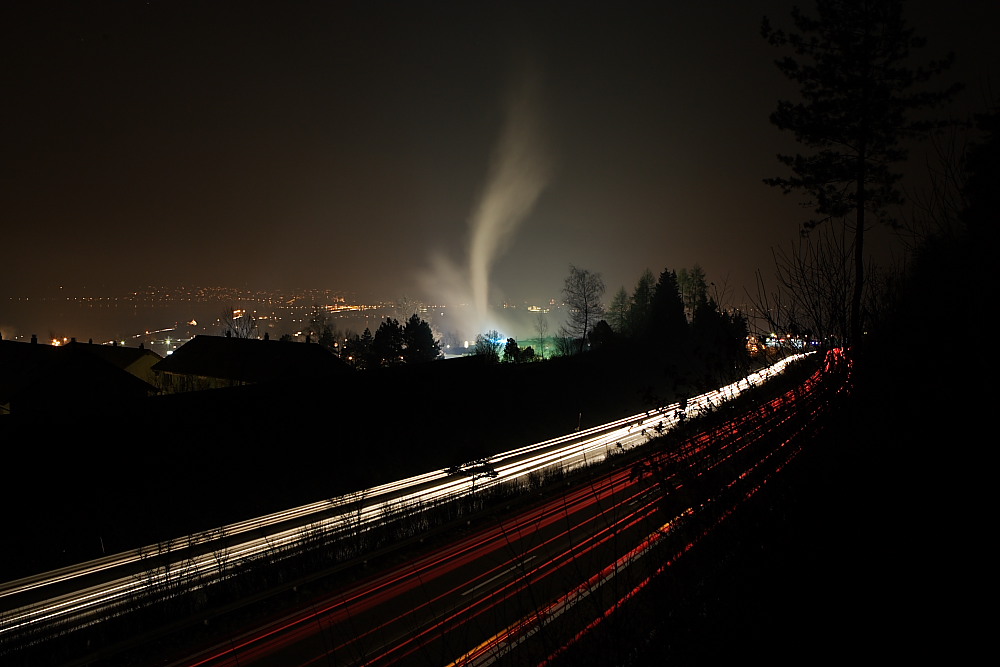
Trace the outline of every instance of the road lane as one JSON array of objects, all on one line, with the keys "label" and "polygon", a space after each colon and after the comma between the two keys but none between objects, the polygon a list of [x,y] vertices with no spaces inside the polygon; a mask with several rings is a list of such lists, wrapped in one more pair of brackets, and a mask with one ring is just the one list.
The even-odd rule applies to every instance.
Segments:
[{"label": "road lane", "polygon": [[692,437],[670,451],[653,453],[641,464],[607,472],[589,482],[397,568],[311,605],[305,613],[246,633],[236,640],[175,665],[295,665],[490,664],[516,651],[529,651],[537,659],[559,654],[565,644],[616,609],[669,561],[663,553],[679,556],[722,521],[797,455],[797,437],[810,430],[823,409],[819,375],[752,413],[737,416],[707,432]]},{"label": "road lane", "polygon": [[333,536],[356,533],[385,519],[385,507],[431,506],[455,498],[557,465],[566,471],[606,458],[609,454],[642,445],[654,435],[674,427],[685,415],[696,415],[782,372],[793,357],[729,386],[691,399],[684,408],[675,404],[573,434],[516,449],[448,471],[434,471],[370,489],[244,521],[70,567],[0,584],[0,637],[38,629],[52,623],[63,626],[94,621],[126,600],[140,600],[145,591],[210,585],[215,578],[223,576],[228,565],[298,545],[307,531]]}]

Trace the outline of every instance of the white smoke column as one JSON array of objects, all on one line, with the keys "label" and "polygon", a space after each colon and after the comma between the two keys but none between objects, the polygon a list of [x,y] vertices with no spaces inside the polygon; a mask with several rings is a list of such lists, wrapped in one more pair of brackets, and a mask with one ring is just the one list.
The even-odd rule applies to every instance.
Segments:
[{"label": "white smoke column", "polygon": [[541,141],[541,122],[537,104],[539,80],[531,74],[523,77],[520,85],[510,96],[503,130],[493,158],[486,186],[476,211],[470,220],[471,232],[469,255],[469,273],[473,303],[479,323],[489,320],[488,312],[490,272],[498,256],[507,246],[512,235],[531,210],[548,181],[550,165]]}]

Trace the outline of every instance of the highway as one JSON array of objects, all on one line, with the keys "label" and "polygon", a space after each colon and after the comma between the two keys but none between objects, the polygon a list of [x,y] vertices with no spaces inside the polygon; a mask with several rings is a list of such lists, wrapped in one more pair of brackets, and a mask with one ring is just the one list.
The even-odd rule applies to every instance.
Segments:
[{"label": "highway", "polygon": [[841,391],[842,385],[823,386],[823,368],[801,386],[746,414],[742,414],[688,439],[671,450],[651,452],[635,464],[616,467],[512,516],[497,519],[486,527],[313,602],[305,608],[232,636],[226,641],[168,663],[171,667],[216,667],[232,665],[289,666],[319,664],[358,665],[430,665],[551,664],[610,615],[618,612],[656,576],[728,517],[797,455],[817,419],[821,417],[830,391]]},{"label": "highway", "polygon": [[[401,513],[415,507],[429,507],[555,467],[568,471],[647,443],[650,438],[675,426],[682,419],[698,415],[781,373],[786,366],[804,355],[797,355],[723,388],[692,398],[683,405],[677,403],[562,437],[522,447],[447,470],[437,470],[395,482],[209,530],[72,566],[0,584],[0,639],[94,622],[127,603],[133,604],[150,591],[184,590],[213,584],[233,564],[297,547],[307,535],[321,534],[332,541],[339,535],[358,535],[377,522],[385,522],[390,507]],[[610,502],[620,516],[631,516],[628,531],[654,520],[655,508],[627,510],[620,504],[636,502],[633,491],[622,491],[622,479],[609,479],[601,503]],[[594,512],[596,500],[576,499],[580,512]],[[523,553],[532,554],[530,563],[548,563],[548,556],[536,555],[525,545]],[[492,590],[490,586],[482,582],[472,584],[472,592]],[[448,577],[429,576],[440,571],[431,568],[427,578],[452,580]],[[597,518],[573,518],[585,526]],[[626,528],[617,524],[611,528],[617,534]],[[517,567],[523,570],[529,561],[521,560]]]}]

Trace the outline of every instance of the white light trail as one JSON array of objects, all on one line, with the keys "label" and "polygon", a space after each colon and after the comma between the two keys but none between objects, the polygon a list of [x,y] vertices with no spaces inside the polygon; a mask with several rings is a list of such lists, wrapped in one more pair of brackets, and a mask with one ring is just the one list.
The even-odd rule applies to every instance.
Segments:
[{"label": "white light trail", "polygon": [[[682,416],[695,417],[782,373],[788,365],[813,352],[792,356],[733,383],[688,400],[683,410],[680,402],[563,436],[505,452],[446,471],[433,471],[322,501],[312,503],[152,545],[0,584],[0,606],[12,608],[0,617],[0,635],[45,622],[83,620],[127,600],[138,599],[148,590],[161,590],[180,581],[194,587],[206,585],[222,575],[228,564],[252,559],[301,542],[306,532],[318,531],[328,538],[357,532],[383,518],[387,507],[433,506],[494,485],[557,465],[568,471],[606,458],[611,452],[636,447],[676,426]],[[26,602],[36,593],[75,581],[89,581],[101,574],[106,581],[40,601]],[[170,567],[148,567],[153,558],[173,558]]]}]

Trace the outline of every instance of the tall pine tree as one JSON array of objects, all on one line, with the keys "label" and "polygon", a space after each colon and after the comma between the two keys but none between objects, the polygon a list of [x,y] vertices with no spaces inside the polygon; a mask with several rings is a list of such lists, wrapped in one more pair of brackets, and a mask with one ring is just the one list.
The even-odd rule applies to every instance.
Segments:
[{"label": "tall pine tree", "polygon": [[893,168],[907,157],[905,141],[923,136],[941,123],[915,118],[914,112],[936,107],[950,99],[958,86],[934,91],[922,90],[920,86],[950,66],[950,58],[931,62],[923,66],[908,66],[910,51],[925,44],[903,20],[901,0],[818,0],[816,19],[793,9],[792,17],[797,33],[773,29],[765,17],[761,32],[771,45],[790,50],[794,53],[775,61],[780,71],[799,87],[800,101],[779,101],[770,121],[780,129],[792,132],[798,142],[812,151],[809,155],[778,155],[779,161],[791,169],[792,176],[764,179],[767,184],[781,188],[786,193],[795,191],[807,194],[805,204],[817,214],[805,223],[805,232],[829,219],[854,217],[854,276],[851,300],[851,344],[859,344],[862,331],[861,304],[864,285],[864,256],[865,228],[870,214],[876,221],[892,222],[887,210],[903,200],[897,185],[900,176]]},{"label": "tall pine tree", "polygon": [[688,350],[689,330],[676,272],[665,268],[661,273],[654,289],[650,309],[649,328],[650,338],[654,345],[670,355],[682,354]]}]

